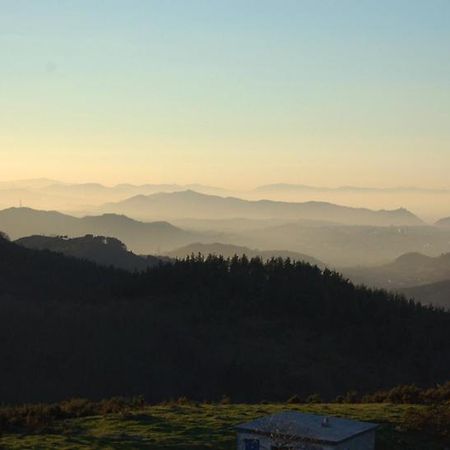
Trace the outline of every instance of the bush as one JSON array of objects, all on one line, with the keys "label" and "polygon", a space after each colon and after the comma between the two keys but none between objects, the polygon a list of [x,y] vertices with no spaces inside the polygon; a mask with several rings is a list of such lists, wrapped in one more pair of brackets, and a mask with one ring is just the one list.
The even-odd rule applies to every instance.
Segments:
[{"label": "bush", "polygon": [[231,398],[229,396],[223,395],[220,401],[220,404],[225,405],[227,405],[231,403]]},{"label": "bush", "polygon": [[83,417],[95,414],[98,408],[98,405],[86,399],[80,398],[74,398],[60,403],[61,410],[66,417]]},{"label": "bush", "polygon": [[181,397],[180,397],[176,400],[176,404],[181,405],[188,405],[193,403],[187,398],[188,397],[183,396]]},{"label": "bush", "polygon": [[57,404],[41,404],[13,406],[0,406],[0,431],[6,431],[13,432],[25,430],[36,430],[44,428],[51,425],[55,420],[84,417],[94,415],[100,415],[114,413],[126,413],[133,409],[141,409],[145,404],[143,397],[126,398],[115,397],[113,398],[94,402],[86,399],[76,398],[64,401]]},{"label": "bush", "polygon": [[391,403],[404,403],[408,404],[417,403],[421,402],[421,390],[417,386],[413,385],[405,385],[399,386],[394,388],[389,391],[387,397],[387,401]]},{"label": "bush", "polygon": [[306,403],[322,403],[322,400],[319,394],[310,394],[306,399]]},{"label": "bush", "polygon": [[422,402],[427,403],[450,403],[450,381],[449,381],[441,385],[435,386],[437,387],[427,389],[421,392],[421,396]]},{"label": "bush", "polygon": [[350,391],[348,392],[347,392],[343,398],[344,398],[344,403],[359,403],[360,401],[360,397],[357,391]]},{"label": "bush", "polygon": [[362,401],[366,403],[383,403],[406,404],[437,404],[450,402],[450,381],[440,385],[425,389],[419,387],[415,385],[401,385],[388,390],[377,391],[374,393],[363,396]]},{"label": "bush", "polygon": [[298,404],[302,403],[300,397],[297,395],[292,395],[287,401],[288,404]]},{"label": "bush", "polygon": [[420,410],[412,410],[407,412],[404,423],[405,430],[416,431],[429,435],[438,436],[444,439],[445,444],[450,444],[450,404],[442,404],[440,405],[433,405]]}]

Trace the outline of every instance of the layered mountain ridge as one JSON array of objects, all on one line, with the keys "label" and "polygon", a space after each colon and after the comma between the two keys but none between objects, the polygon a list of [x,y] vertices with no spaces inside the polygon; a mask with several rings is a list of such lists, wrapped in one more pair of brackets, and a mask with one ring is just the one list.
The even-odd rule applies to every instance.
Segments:
[{"label": "layered mountain ridge", "polygon": [[246,200],[235,197],[222,197],[215,195],[207,195],[191,190],[168,193],[160,193],[149,195],[138,195],[120,202],[105,204],[99,211],[126,214],[133,217],[146,218],[152,218],[163,217],[167,219],[193,217],[206,219],[211,218],[230,218],[235,217],[258,218],[310,219],[328,221],[351,225],[402,226],[416,226],[423,225],[423,221],[406,209],[402,208],[394,210],[372,210],[365,208],[356,208],[338,205],[331,203],[314,201],[299,203],[268,200]]}]

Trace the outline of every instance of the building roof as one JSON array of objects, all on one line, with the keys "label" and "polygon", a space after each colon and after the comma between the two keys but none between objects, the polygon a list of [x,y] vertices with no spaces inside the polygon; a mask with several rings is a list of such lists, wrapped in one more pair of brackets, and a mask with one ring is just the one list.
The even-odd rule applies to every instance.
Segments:
[{"label": "building roof", "polygon": [[294,411],[287,411],[260,418],[253,421],[241,424],[236,427],[240,431],[245,431],[265,435],[269,435],[289,437],[295,440],[302,440],[336,444],[377,428],[377,424],[334,417],[302,413]]}]

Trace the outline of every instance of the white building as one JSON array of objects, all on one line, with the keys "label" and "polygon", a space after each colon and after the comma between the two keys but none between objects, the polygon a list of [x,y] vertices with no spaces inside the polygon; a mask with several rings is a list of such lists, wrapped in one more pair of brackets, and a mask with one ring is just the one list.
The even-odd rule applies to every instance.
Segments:
[{"label": "white building", "polygon": [[375,450],[375,431],[378,425],[376,424],[332,417],[301,413],[292,411],[288,411],[273,415],[260,418],[250,422],[237,425],[237,450]]}]

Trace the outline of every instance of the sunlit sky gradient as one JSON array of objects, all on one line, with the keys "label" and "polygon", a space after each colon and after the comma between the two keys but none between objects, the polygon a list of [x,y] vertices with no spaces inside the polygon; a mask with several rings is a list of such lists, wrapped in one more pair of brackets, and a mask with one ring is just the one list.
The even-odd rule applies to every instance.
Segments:
[{"label": "sunlit sky gradient", "polygon": [[43,0],[0,0],[0,179],[47,177],[74,181],[127,182],[195,182],[238,188],[279,181],[330,186],[344,184],[379,186],[408,185],[450,188],[450,0],[334,0],[271,0],[158,0],[87,1]]}]

